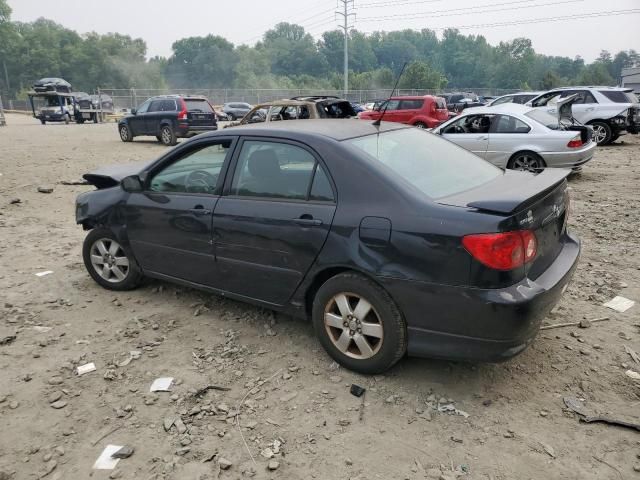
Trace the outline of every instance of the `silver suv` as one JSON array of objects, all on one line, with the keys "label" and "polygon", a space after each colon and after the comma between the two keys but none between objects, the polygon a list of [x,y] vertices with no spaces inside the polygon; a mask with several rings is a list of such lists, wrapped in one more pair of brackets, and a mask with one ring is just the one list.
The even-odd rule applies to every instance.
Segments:
[{"label": "silver suv", "polygon": [[630,89],[611,87],[590,87],[566,87],[554,89],[542,94],[531,100],[526,104],[538,108],[543,109],[552,114],[556,114],[556,104],[558,100],[576,94],[576,99],[572,106],[573,119],[581,124],[593,126],[594,138],[598,145],[606,145],[618,139],[620,135],[626,133],[636,134],[640,133],[640,104]]}]

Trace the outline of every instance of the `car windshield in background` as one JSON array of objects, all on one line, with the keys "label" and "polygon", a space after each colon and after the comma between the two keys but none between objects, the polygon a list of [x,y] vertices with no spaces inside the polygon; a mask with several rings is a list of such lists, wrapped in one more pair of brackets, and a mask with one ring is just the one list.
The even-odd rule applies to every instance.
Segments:
[{"label": "car windshield in background", "polygon": [[502,170],[471,153],[433,134],[414,128],[408,128],[346,140],[346,142],[367,154],[367,158],[381,162],[396,174],[428,196],[435,199],[451,195],[474,188],[485,183],[502,174]]},{"label": "car windshield in background", "polygon": [[201,112],[212,113],[213,111],[210,105],[206,100],[202,100],[184,99],[187,106],[188,111],[195,112]]},{"label": "car windshield in background", "polygon": [[558,118],[543,110],[533,109],[524,114],[528,117],[540,123],[548,128],[555,130],[558,128]]},{"label": "car windshield in background", "polygon": [[618,103],[639,103],[635,96],[632,92],[628,92],[612,90],[603,90],[599,92],[613,102]]}]

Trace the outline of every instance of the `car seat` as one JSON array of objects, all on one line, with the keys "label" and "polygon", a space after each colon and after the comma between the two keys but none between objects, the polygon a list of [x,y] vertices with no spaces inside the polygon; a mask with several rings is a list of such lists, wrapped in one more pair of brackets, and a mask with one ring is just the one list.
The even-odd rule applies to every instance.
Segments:
[{"label": "car seat", "polygon": [[275,152],[270,149],[254,151],[249,157],[247,161],[247,169],[250,177],[241,183],[235,193],[239,194],[259,196],[263,194],[271,195],[280,193],[282,191],[283,177],[278,158]]}]

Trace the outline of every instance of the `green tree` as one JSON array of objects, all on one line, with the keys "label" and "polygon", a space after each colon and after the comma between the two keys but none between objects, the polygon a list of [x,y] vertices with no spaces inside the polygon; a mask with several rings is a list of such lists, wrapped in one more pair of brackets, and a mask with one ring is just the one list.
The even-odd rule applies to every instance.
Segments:
[{"label": "green tree", "polygon": [[293,76],[300,75],[325,76],[328,71],[328,63],[326,59],[318,49],[311,35],[305,32],[304,28],[298,25],[283,22],[278,24],[272,29],[265,33],[262,43],[258,44],[257,48],[263,48],[267,53],[271,61],[271,70],[274,75]]},{"label": "green tree", "polygon": [[425,62],[415,61],[408,65],[401,78],[399,84],[399,88],[408,89],[433,89],[438,90],[442,88],[446,85],[447,81],[446,77],[441,72],[434,70]]}]

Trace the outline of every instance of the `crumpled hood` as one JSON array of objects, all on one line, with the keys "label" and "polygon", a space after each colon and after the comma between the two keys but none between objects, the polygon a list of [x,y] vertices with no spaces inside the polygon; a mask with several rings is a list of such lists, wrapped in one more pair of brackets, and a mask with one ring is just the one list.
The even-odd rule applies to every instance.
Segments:
[{"label": "crumpled hood", "polygon": [[119,183],[124,178],[128,176],[138,174],[153,162],[154,160],[150,161],[143,161],[117,165],[111,165],[100,168],[92,172],[83,175],[83,178],[100,189],[113,187]]}]

